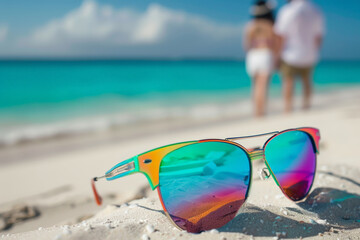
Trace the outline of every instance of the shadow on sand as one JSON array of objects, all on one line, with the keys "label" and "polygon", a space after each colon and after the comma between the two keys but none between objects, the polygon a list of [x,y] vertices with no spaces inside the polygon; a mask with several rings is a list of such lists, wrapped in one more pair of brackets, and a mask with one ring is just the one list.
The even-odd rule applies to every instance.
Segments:
[{"label": "shadow on sand", "polygon": [[360,195],[354,193],[350,193],[346,191],[332,188],[316,188],[305,201],[298,204],[302,209],[316,213],[320,219],[324,219],[331,225],[338,228],[347,229],[360,228]]},{"label": "shadow on sand", "polygon": [[[271,206],[267,209],[263,209],[250,204],[247,204],[239,215],[230,223],[219,229],[222,232],[240,232],[249,235],[261,237],[272,237],[280,233],[282,237],[295,238],[316,236],[329,231],[332,227],[335,232],[344,229],[352,229],[360,227],[360,195],[347,192],[342,190],[331,188],[316,188],[305,201],[298,203],[299,208],[284,208],[288,215],[284,215],[280,209],[275,206]],[[322,221],[316,221],[316,219],[326,220],[326,222]]]}]

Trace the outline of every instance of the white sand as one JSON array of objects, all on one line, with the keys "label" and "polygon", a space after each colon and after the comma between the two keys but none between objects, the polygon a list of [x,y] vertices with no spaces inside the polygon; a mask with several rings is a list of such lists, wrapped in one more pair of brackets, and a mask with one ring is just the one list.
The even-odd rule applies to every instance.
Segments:
[{"label": "white sand", "polygon": [[[1,233],[5,238],[16,239],[146,239],[145,234],[152,239],[206,239],[267,238],[272,238],[278,235],[294,238],[310,238],[343,239],[349,237],[355,240],[360,234],[360,164],[358,151],[360,142],[360,89],[354,89],[344,94],[326,97],[326,101],[318,102],[313,109],[307,112],[298,111],[291,115],[278,114],[267,118],[220,122],[182,129],[170,130],[166,132],[121,140],[99,142],[85,147],[61,150],[58,146],[57,151],[40,149],[40,154],[33,150],[27,161],[21,161],[27,151],[21,152],[26,146],[20,147],[11,156],[20,163],[4,164],[0,166],[0,213],[11,209],[13,205],[21,203],[37,207],[41,213],[39,217],[16,224]],[[139,190],[148,184],[144,176],[137,174],[111,182],[99,182],[98,189],[105,197],[104,207],[98,208],[93,201],[90,186],[90,179],[103,173],[118,162],[150,149],[171,143],[198,139],[231,137],[286,129],[300,126],[314,126],[321,130],[321,142],[317,176],[311,195],[305,202],[297,204],[285,198],[272,179],[260,181],[256,173],[263,165],[255,165],[252,189],[249,197],[236,219],[217,231],[206,232],[199,234],[189,234],[175,229],[161,211],[156,192]],[[245,147],[261,146],[266,138],[260,138],[239,142]],[[144,196],[147,198],[131,201],[129,206],[121,205],[128,200]],[[95,213],[93,217],[82,222],[81,219],[89,218]],[[8,150],[4,151],[1,156],[6,156]],[[152,227],[157,231],[148,232]],[[319,202],[314,205],[314,198]]]}]

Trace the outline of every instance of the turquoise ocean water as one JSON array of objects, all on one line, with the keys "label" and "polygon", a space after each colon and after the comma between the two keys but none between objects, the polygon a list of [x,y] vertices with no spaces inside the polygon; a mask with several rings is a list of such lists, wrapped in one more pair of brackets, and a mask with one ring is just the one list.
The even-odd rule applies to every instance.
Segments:
[{"label": "turquoise ocean water", "polygon": [[[87,117],[123,114],[124,119],[129,119],[129,114],[144,111],[150,116],[152,109],[161,109],[165,112],[167,108],[179,107],[184,108],[202,104],[225,103],[249,98],[251,94],[251,83],[245,71],[244,62],[235,61],[140,61],[111,60],[107,61],[0,61],[0,133],[10,133],[22,129],[40,125]],[[355,85],[360,86],[360,61],[323,61],[317,67],[315,73],[315,83],[316,91],[326,91],[330,89]],[[278,75],[275,75],[270,86],[270,96],[278,96],[281,92],[281,83]]]}]

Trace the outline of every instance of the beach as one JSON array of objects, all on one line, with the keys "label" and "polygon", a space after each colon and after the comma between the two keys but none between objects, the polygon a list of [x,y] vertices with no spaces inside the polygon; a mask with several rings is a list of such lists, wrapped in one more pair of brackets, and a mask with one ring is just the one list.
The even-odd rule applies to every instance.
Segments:
[{"label": "beach", "polygon": [[[192,117],[146,122],[84,134],[59,136],[5,146],[0,149],[0,187],[1,191],[0,204],[0,227],[5,228],[0,234],[3,239],[272,239],[276,238],[331,239],[360,239],[360,165],[358,150],[360,131],[360,87],[339,89],[316,95],[313,108],[308,111],[297,110],[292,114],[285,115],[281,111],[281,99],[271,99],[273,112],[263,119],[252,119],[250,107],[246,108],[249,102],[236,102],[228,106],[227,114],[219,114],[220,109],[227,109],[221,105],[217,108],[206,108],[206,104],[194,109]],[[316,179],[309,197],[303,201],[296,204],[285,197],[272,178],[261,180],[257,171],[264,167],[263,163],[256,163],[253,167],[253,181],[250,194],[246,202],[241,208],[236,218],[222,228],[197,234],[192,234],[176,229],[164,215],[156,191],[151,191],[146,178],[140,174],[136,174],[110,182],[99,182],[98,187],[99,191],[104,197],[104,204],[100,208],[94,202],[90,185],[91,178],[102,174],[119,162],[151,149],[176,142],[213,138],[223,139],[229,137],[248,135],[307,126],[318,127],[321,133],[320,152],[317,165]],[[237,141],[247,148],[262,146],[267,137]],[[247,109],[240,114],[236,107]]]},{"label": "beach", "polygon": [[100,239],[179,240],[301,239],[360,240],[360,52],[360,1],[341,4],[335,1],[288,0],[220,1],[100,1],[96,0],[62,1],[21,0],[16,4],[12,1],[2,1],[0,12],[0,239],[19,240],[96,240]]}]

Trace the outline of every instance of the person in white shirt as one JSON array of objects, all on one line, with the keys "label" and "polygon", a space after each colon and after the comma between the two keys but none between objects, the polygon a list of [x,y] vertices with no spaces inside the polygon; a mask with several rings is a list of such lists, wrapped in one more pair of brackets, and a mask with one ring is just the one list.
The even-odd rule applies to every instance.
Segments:
[{"label": "person in white shirt", "polygon": [[303,101],[303,108],[307,110],[310,106],[310,102],[312,93],[312,71],[318,60],[318,56],[324,33],[324,20],[321,11],[309,0],[288,0],[289,3],[282,7],[279,12],[274,28],[275,33],[279,36],[282,62],[280,66],[280,70],[282,74],[283,82],[283,89],[285,100],[285,111],[288,112],[292,111],[292,108],[294,81],[297,76],[301,77],[303,85],[303,92],[304,96]]}]

